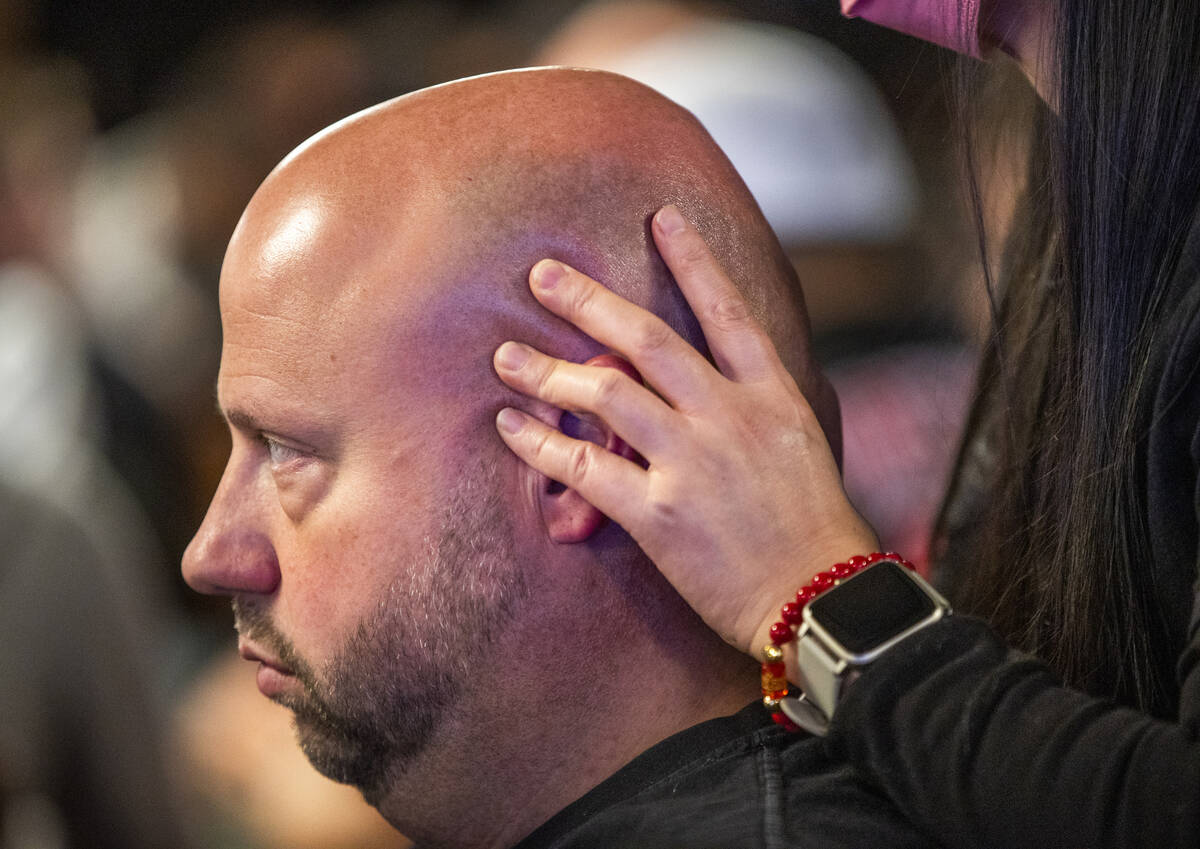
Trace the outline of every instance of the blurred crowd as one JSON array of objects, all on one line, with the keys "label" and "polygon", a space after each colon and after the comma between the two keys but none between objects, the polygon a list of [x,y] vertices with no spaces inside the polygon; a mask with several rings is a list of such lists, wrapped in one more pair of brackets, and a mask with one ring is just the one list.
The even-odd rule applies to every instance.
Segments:
[{"label": "blurred crowd", "polygon": [[38,27],[47,10],[34,3],[0,0],[0,682],[0,849],[91,847],[397,847],[407,845],[355,793],[316,776],[291,742],[286,713],[257,694],[249,666],[235,657],[229,610],[188,594],[177,574],[178,560],[216,487],[229,445],[213,396],[221,339],[215,294],[224,247],[245,203],[274,164],[309,134],[363,106],[447,79],[530,64],[562,64],[610,69],[644,81],[692,110],[729,154],[793,258],[810,306],[818,349],[843,399],[847,489],[887,544],[926,564],[931,529],[970,391],[981,304],[962,293],[980,290],[964,278],[972,258],[945,246],[970,244],[957,183],[940,56],[935,49],[839,17],[833,0],[786,4],[647,2],[466,2],[419,0],[215,11],[197,27],[193,3],[186,47],[118,97],[94,56],[136,51],[134,43],[87,54],[62,47]]}]

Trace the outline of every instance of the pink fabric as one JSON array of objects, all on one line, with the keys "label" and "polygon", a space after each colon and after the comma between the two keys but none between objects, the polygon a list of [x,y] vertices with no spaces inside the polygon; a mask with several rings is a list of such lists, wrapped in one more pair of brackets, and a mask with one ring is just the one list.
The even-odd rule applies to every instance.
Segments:
[{"label": "pink fabric", "polygon": [[841,0],[842,13],[850,17],[859,17],[977,58],[982,56],[978,25],[981,0]]}]

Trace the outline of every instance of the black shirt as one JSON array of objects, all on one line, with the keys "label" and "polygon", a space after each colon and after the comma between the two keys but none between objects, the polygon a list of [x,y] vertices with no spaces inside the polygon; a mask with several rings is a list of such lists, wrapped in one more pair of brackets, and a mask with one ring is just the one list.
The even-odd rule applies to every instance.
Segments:
[{"label": "black shirt", "polygon": [[635,849],[776,849],[783,847],[928,847],[935,845],[908,825],[882,796],[864,783],[846,763],[831,760],[822,741],[805,734],[792,734],[774,725],[758,700],[736,714],[704,722],[658,743],[559,813],[518,844],[517,849],[577,849],[584,847],[629,847]]}]

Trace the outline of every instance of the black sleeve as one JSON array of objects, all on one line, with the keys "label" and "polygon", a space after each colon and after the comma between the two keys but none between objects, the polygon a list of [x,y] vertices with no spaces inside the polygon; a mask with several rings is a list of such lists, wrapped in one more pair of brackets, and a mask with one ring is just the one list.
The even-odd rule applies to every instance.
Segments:
[{"label": "black sleeve", "polygon": [[1106,847],[1167,849],[1200,846],[1200,748],[1195,721],[1168,724],[1063,687],[1040,662],[1010,650],[983,622],[953,615],[907,641],[871,667],[848,692],[839,708],[828,742],[892,800],[911,821],[948,847]]}]

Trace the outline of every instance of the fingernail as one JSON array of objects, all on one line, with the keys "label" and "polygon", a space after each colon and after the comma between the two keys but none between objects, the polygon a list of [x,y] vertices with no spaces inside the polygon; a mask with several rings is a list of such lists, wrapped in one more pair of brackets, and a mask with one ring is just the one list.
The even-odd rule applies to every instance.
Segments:
[{"label": "fingernail", "polygon": [[514,409],[506,407],[500,410],[496,418],[497,425],[499,429],[510,434],[517,434],[522,428],[524,423],[522,414]]},{"label": "fingernail", "polygon": [[672,204],[663,208],[656,214],[655,218],[660,228],[665,235],[672,236],[683,230],[686,225],[684,220],[676,206]]},{"label": "fingernail", "polygon": [[504,342],[497,351],[496,358],[497,364],[507,370],[514,371],[518,370],[530,359],[531,351],[527,346],[513,342]]},{"label": "fingernail", "polygon": [[533,278],[536,285],[543,290],[551,290],[566,276],[566,269],[562,264],[553,260],[543,260],[534,267]]}]

